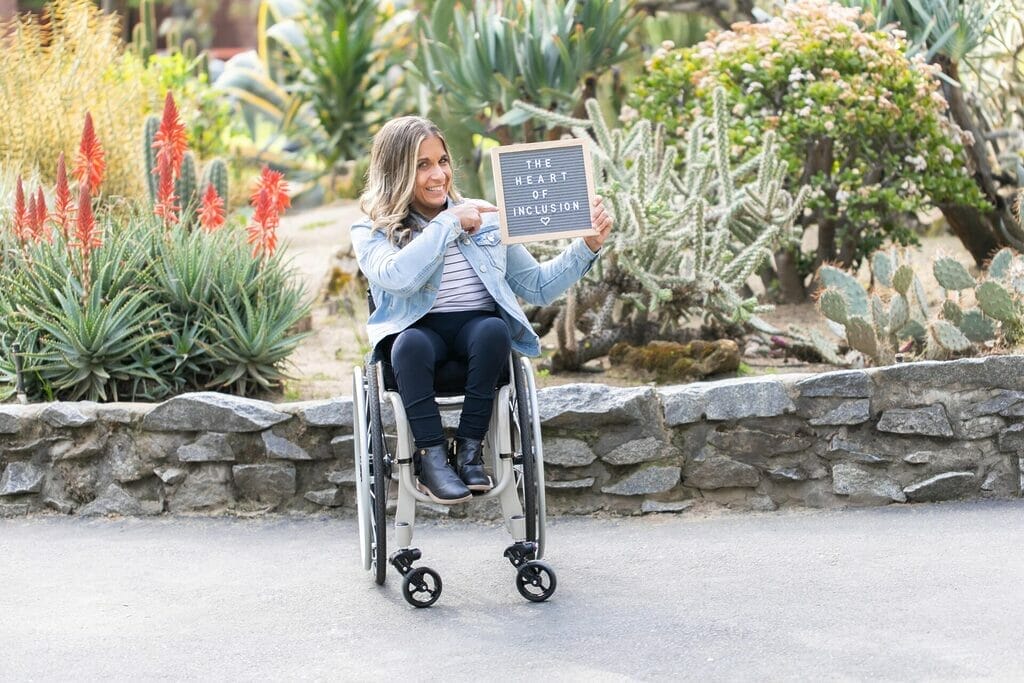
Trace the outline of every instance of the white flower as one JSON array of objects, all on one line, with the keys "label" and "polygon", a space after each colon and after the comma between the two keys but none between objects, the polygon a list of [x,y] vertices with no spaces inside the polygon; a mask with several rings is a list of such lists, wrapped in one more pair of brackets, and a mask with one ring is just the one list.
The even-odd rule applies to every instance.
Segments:
[{"label": "white flower", "polygon": [[752,73],[756,71],[756,69],[753,64],[747,63],[743,63],[740,67],[741,70],[748,73]]},{"label": "white flower", "polygon": [[637,118],[639,114],[639,111],[625,104],[620,111],[619,119],[622,123],[627,124]]},{"label": "white flower", "polygon": [[927,169],[927,162],[922,156],[918,155],[912,156],[908,155],[903,159],[912,166],[916,171],[921,172]]}]

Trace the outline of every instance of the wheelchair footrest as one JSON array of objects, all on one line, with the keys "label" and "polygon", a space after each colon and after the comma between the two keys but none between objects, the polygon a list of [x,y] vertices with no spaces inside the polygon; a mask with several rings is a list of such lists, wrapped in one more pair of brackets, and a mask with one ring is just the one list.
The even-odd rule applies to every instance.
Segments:
[{"label": "wheelchair footrest", "polygon": [[519,567],[529,561],[535,560],[538,547],[537,543],[529,541],[518,541],[509,546],[504,552],[504,557],[508,558],[511,563],[514,567]]}]

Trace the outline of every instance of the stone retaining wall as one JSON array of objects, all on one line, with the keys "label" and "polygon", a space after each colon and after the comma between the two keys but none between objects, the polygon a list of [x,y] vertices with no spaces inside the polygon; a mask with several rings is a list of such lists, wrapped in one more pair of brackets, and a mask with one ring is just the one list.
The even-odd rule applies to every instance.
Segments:
[{"label": "stone retaining wall", "polygon": [[[626,514],[681,511],[699,501],[744,509],[767,510],[790,506],[833,507],[1021,495],[1024,448],[1024,356],[1005,356],[940,363],[926,362],[814,375],[780,375],[665,387],[614,388],[598,384],[578,384],[542,389],[539,396],[544,438],[549,513],[586,513],[603,510]],[[160,404],[62,403],[0,406],[0,517],[47,509],[85,515],[108,514],[311,512],[355,507],[351,399],[273,405],[209,392],[179,396]],[[434,514],[496,516],[495,504],[475,503],[431,510]]]}]

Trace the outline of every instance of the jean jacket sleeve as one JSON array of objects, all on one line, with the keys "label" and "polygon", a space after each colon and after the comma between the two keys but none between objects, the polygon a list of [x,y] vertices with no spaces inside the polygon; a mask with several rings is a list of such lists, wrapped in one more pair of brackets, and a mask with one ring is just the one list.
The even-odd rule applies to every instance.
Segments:
[{"label": "jean jacket sleeve", "polygon": [[507,269],[505,277],[511,289],[527,303],[545,306],[553,301],[588,272],[600,254],[591,251],[582,239],[577,238],[560,254],[554,258],[539,264],[522,244],[511,244],[507,250]]},{"label": "jean jacket sleeve", "polygon": [[423,228],[418,235],[402,248],[394,246],[382,231],[374,229],[369,219],[364,219],[351,226],[351,238],[358,265],[371,284],[397,296],[409,296],[420,289],[442,263],[446,248],[463,232],[458,218],[447,212],[442,212]]}]

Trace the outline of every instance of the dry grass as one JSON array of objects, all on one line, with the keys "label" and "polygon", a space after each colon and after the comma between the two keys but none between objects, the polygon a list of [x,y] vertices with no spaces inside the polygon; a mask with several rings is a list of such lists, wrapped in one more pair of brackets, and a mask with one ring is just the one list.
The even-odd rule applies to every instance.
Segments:
[{"label": "dry grass", "polygon": [[139,74],[143,67],[133,55],[125,54],[116,16],[106,15],[90,0],[57,0],[49,20],[24,15],[0,24],[0,67],[0,161],[26,174],[38,173],[44,182],[53,182],[58,155],[62,150],[71,164],[77,148],[87,110],[92,113],[97,134],[106,152],[107,174],[103,187],[105,194],[141,197],[145,191],[141,166],[141,125],[159,93],[149,92]]}]

